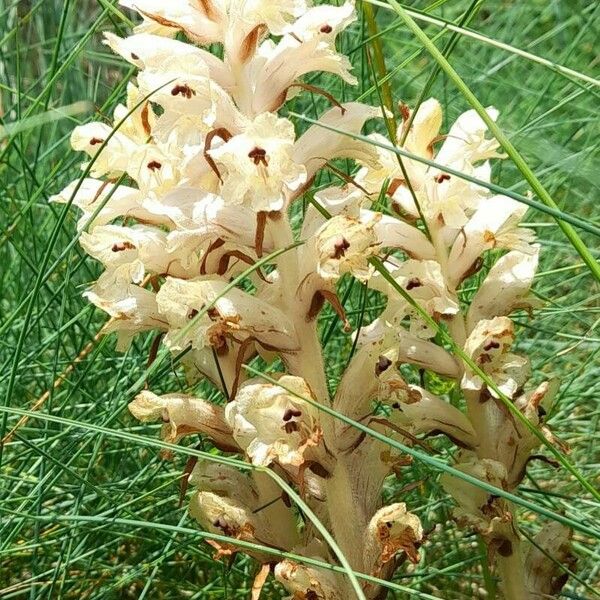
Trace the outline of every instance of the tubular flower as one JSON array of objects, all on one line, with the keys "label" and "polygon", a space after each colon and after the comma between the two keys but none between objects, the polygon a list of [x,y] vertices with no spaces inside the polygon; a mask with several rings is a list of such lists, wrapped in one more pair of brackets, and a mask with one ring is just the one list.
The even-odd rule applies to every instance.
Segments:
[{"label": "tubular flower", "polygon": [[[435,261],[431,261],[411,259],[398,264],[388,262],[390,272],[398,284],[432,317],[437,320],[456,314],[458,310],[458,305],[449,292],[439,264]],[[418,313],[411,304],[397,293],[388,281],[380,275],[373,278],[370,286],[388,295],[388,302],[385,310],[375,322],[370,325],[370,329],[381,327],[395,331],[400,331],[399,326],[406,317],[410,317],[409,328],[411,334],[420,338],[426,339],[432,337],[435,333],[420,317]]]},{"label": "tubular flower", "polygon": [[[182,351],[190,344],[193,348],[202,348],[210,345],[218,351],[227,349],[229,339],[239,343],[251,339],[266,347],[291,352],[298,349],[293,333],[293,326],[279,310],[237,288],[231,289],[227,295],[222,293],[228,285],[221,279],[210,279],[186,281],[168,277],[156,297],[158,309],[171,327],[164,342],[174,351]],[[199,314],[207,305],[212,305],[200,316]]]},{"label": "tubular flower", "polygon": [[360,281],[367,281],[372,273],[367,259],[376,254],[379,246],[374,229],[378,218],[377,214],[371,222],[365,223],[349,217],[337,216],[327,221],[315,234],[316,250],[318,257],[317,273],[325,280],[337,280],[345,273],[351,273]]},{"label": "tubular flower", "polygon": [[201,433],[206,435],[221,448],[235,451],[238,447],[233,439],[231,429],[224,419],[224,412],[222,408],[205,400],[186,395],[170,394],[159,396],[145,389],[129,405],[129,409],[133,416],[142,422],[162,421],[163,425],[161,435],[164,440],[176,444],[182,437],[196,433]]},{"label": "tubular flower", "polygon": [[[274,113],[263,113],[255,118],[240,134],[234,136],[225,143],[209,151],[210,156],[215,162],[223,180],[221,194],[226,202],[246,205],[257,211],[279,211],[284,207],[286,194],[298,189],[306,181],[306,171],[304,167],[294,162],[292,156],[292,150],[295,137],[293,125],[286,119],[278,118]],[[245,156],[245,160],[239,159]]]},{"label": "tubular flower", "polygon": [[[339,38],[356,20],[354,2],[310,7],[307,0],[120,0],[121,5],[138,13],[142,21],[127,38],[105,33],[105,45],[137,70],[136,81],[128,85],[125,101],[115,109],[111,124],[101,121],[79,125],[70,136],[73,149],[87,154],[86,175],[53,196],[52,201],[77,206],[81,247],[104,268],[84,295],[110,317],[103,332],[117,332],[117,349],[125,350],[137,334],[152,334],[148,364],[158,357],[161,343],[185,372],[189,384],[213,385],[217,403],[180,392],[158,395],[146,388],[130,401],[129,410],[141,423],[161,422],[161,438],[172,445],[196,433],[222,453],[240,455],[226,464],[189,460],[182,477],[181,500],[190,486],[190,513],[212,536],[219,557],[243,550],[263,564],[253,595],[275,562],[274,553],[285,551],[336,565],[315,517],[328,529],[353,570],[390,580],[405,558],[417,563],[425,535],[420,521],[404,502],[384,503],[387,477],[403,478],[411,458],[348,422],[350,418],[385,436],[430,449],[424,438],[442,435],[458,447],[456,469],[482,482],[511,492],[521,483],[541,439],[557,443],[544,418],[556,388],[554,380],[531,387],[529,359],[512,352],[516,330],[509,316],[515,311],[539,306],[532,292],[540,251],[531,231],[521,226],[526,206],[487,190],[499,146],[476,111],[464,112],[444,136],[442,108],[436,99],[425,100],[414,112],[401,103],[397,148],[378,132],[360,135],[366,124],[375,131],[390,112],[354,101],[339,103],[334,88],[321,89],[314,80],[320,72],[330,74],[324,81],[355,83],[349,58],[339,51]],[[441,482],[454,501],[457,525],[481,533],[508,600],[533,600],[540,594],[554,594],[565,581],[521,539],[512,504],[462,479],[445,475]],[[342,600],[355,592],[343,574],[286,558],[270,571],[294,600]],[[353,338],[338,346],[341,359],[325,365],[319,327],[321,310],[327,301]],[[284,104],[307,91],[324,97],[330,105],[309,126]],[[565,564],[572,566],[568,532],[543,528],[539,540]],[[361,282],[365,300],[378,296],[381,308],[341,300],[338,289],[351,278]],[[268,363],[272,380],[247,377],[255,358]],[[282,478],[299,493],[304,520],[279,485]],[[366,600],[381,598],[382,589],[369,581],[362,586]],[[241,460],[274,470],[239,471],[230,466]],[[336,390],[331,390],[337,364],[346,364]],[[451,351],[458,346],[470,359],[466,365]],[[268,547],[270,552],[240,546],[240,541]],[[377,271],[382,263],[395,283]],[[342,419],[328,414],[329,403]]]},{"label": "tubular flower", "polygon": [[344,599],[343,588],[338,577],[331,572],[315,568],[289,560],[285,560],[276,565],[274,573],[276,580],[280,582],[287,591],[291,593],[290,600],[310,600],[315,597],[324,600],[340,600]]},{"label": "tubular flower", "polygon": [[382,508],[374,515],[368,527],[365,551],[367,562],[372,562],[373,573],[378,573],[383,566],[395,557],[397,553],[403,551],[412,562],[418,562],[418,554],[417,549],[423,538],[423,530],[420,521],[417,516],[407,511],[405,503],[396,503]]},{"label": "tubular flower", "polygon": [[527,588],[529,593],[536,597],[557,597],[568,580],[568,573],[562,566],[571,571],[575,570],[577,559],[573,552],[572,543],[572,531],[560,523],[551,523],[542,528],[535,538],[537,546],[532,546],[526,556]]},{"label": "tubular flower", "polygon": [[380,382],[379,399],[391,409],[390,420],[412,434],[424,433],[428,435],[443,433],[459,446],[466,448],[474,448],[477,444],[477,439],[475,431],[468,418],[459,410],[437,396],[418,386],[413,385],[409,386],[391,370],[387,370],[379,376]]},{"label": "tubular flower", "polygon": [[[527,380],[529,376],[529,363],[527,359],[509,352],[514,340],[514,326],[512,321],[505,317],[496,317],[490,320],[480,321],[469,336],[465,345],[465,350],[470,357],[493,381],[501,392],[511,397],[516,393]],[[462,381],[463,388],[469,390],[481,390],[485,385],[483,380],[468,367]],[[497,396],[496,390],[489,389],[490,394]]]},{"label": "tubular flower", "polygon": [[[514,532],[515,528],[512,515],[505,500],[490,494],[482,489],[455,476],[444,474],[441,479],[442,485],[453,497],[457,503],[457,507],[454,512],[456,520],[464,526],[471,528],[481,534],[502,555],[512,554],[513,550],[511,541],[515,536]],[[457,463],[456,468],[460,471],[502,489],[506,489],[507,485],[506,479],[507,475],[504,466],[498,462],[490,459],[478,459],[473,457],[465,456],[465,461]]]},{"label": "tubular flower", "polygon": [[280,378],[279,385],[251,380],[241,387],[234,401],[226,406],[226,420],[232,428],[234,437],[240,446],[245,450],[254,465],[268,465],[275,461],[282,465],[298,467],[305,463],[314,452],[310,452],[320,443],[322,434],[315,408],[301,398],[312,397],[311,391],[301,378],[285,375]]}]

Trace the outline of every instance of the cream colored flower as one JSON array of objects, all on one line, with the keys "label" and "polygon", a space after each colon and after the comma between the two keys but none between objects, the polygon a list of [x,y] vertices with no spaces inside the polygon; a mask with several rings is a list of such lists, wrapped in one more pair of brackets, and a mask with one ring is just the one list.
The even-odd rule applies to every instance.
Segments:
[{"label": "cream colored flower", "polygon": [[[412,115],[414,111],[410,111],[407,116],[413,118],[411,127],[406,137],[405,147],[409,152],[424,157],[431,158],[433,154],[433,144],[438,137],[442,123],[443,115],[440,103],[435,98],[431,98],[421,103],[413,117]],[[401,134],[404,135],[404,129]]]},{"label": "cream colored flower", "polygon": [[[359,172],[358,181],[373,194],[378,194],[387,181],[387,192],[396,208],[413,219],[420,216],[413,194],[431,227],[446,227],[456,231],[466,224],[470,215],[487,195],[487,191],[479,185],[470,183],[459,177],[443,173],[443,165],[484,181],[489,181],[489,166],[486,161],[499,155],[495,152],[499,145],[497,141],[486,139],[487,126],[475,111],[468,111],[460,116],[452,127],[439,151],[433,160],[442,166],[434,168],[408,158],[402,158],[403,171],[395,152],[389,148],[390,142],[378,134],[369,136],[378,144],[376,164],[367,165]],[[439,105],[435,100],[428,100],[419,109],[407,137],[404,150],[431,160],[433,148],[441,122],[441,113]],[[489,107],[488,112],[493,119],[497,118],[497,111]],[[410,188],[406,182],[407,175],[410,183]]]},{"label": "cream colored flower", "polygon": [[535,598],[543,598],[558,597],[567,580],[565,568],[575,572],[577,560],[572,544],[573,532],[567,527],[557,522],[550,522],[542,527],[539,533],[534,537],[535,545],[531,545],[525,559],[525,571],[527,579],[527,590]]},{"label": "cream colored flower", "polygon": [[423,537],[423,529],[419,517],[407,511],[405,503],[395,503],[378,510],[372,518],[368,526],[365,542],[365,563],[370,566],[373,573],[380,573],[384,565],[390,561],[400,552],[404,552],[412,562],[418,562],[418,547]]},{"label": "cream colored flower", "polygon": [[377,160],[377,149],[367,142],[356,140],[352,136],[359,133],[368,120],[382,117],[381,109],[355,102],[343,103],[342,108],[334,107],[322,115],[316,124],[311,125],[306,131],[295,143],[293,154],[295,161],[305,165],[309,179],[330,160],[337,158],[348,158],[367,164],[374,164]]},{"label": "cream colored flower", "polygon": [[280,385],[251,380],[245,383],[240,389],[235,399],[227,405],[225,414],[228,422],[233,429],[233,434],[238,444],[245,449],[254,465],[268,465],[275,461],[282,465],[301,466],[306,460],[305,453],[318,444],[322,436],[318,421],[317,409],[300,398],[311,398],[312,394],[304,380],[296,376],[283,375],[279,381]]},{"label": "cream colored flower", "polygon": [[[388,262],[391,274],[395,280],[414,300],[425,311],[436,320],[456,314],[459,308],[457,303],[448,290],[439,264],[435,261],[410,259],[397,264],[393,269],[394,263]],[[372,277],[370,286],[388,295],[388,303],[385,310],[376,321],[381,323],[390,328],[397,329],[406,317],[410,317],[410,333],[418,337],[431,338],[436,333],[420,317],[418,312],[380,275]]]},{"label": "cream colored flower", "polygon": [[[95,122],[76,127],[71,134],[71,145],[75,150],[84,151],[93,159],[91,174],[94,178],[104,175],[111,177],[117,177],[125,173],[131,176],[136,182],[142,193],[152,192],[157,193],[163,192],[175,186],[183,178],[180,169],[183,156],[182,149],[171,140],[164,143],[154,141],[151,137],[153,119],[149,117],[151,110],[147,103],[130,114],[131,105],[135,106],[140,92],[131,85],[128,89],[128,106],[118,106],[115,110],[115,129],[103,123]],[[125,122],[121,123],[122,118],[126,118]]]},{"label": "cream colored flower", "polygon": [[111,222],[118,218],[131,218],[146,223],[167,226],[171,225],[170,220],[164,216],[153,212],[144,206],[144,195],[137,189],[123,185],[117,186],[109,182],[91,178],[84,178],[81,182],[77,180],[71,183],[59,193],[50,198],[50,202],[67,203],[73,197],[72,204],[81,209],[83,213],[78,222],[78,227],[80,231],[86,228],[90,229],[97,225],[103,225]]},{"label": "cream colored flower", "polygon": [[197,2],[190,0],[171,0],[167,3],[157,0],[119,0],[121,5],[136,11],[144,18],[144,23],[136,28],[136,31],[175,36],[178,31],[182,31],[192,40],[200,44],[208,44],[222,41],[224,22],[224,9],[226,3],[221,0],[204,0]]},{"label": "cream colored flower", "polygon": [[339,576],[328,570],[315,568],[308,565],[291,561],[286,559],[275,566],[274,575],[276,580],[284,586],[286,590],[292,594],[288,600],[309,600],[313,599],[326,600],[342,600],[347,597],[345,587]]},{"label": "cream colored flower", "polygon": [[[234,554],[238,549],[235,544],[235,540],[241,540],[264,545],[275,539],[269,525],[260,513],[256,513],[239,499],[220,495],[209,491],[198,491],[192,495],[189,506],[190,516],[195,519],[205,531],[230,538],[232,542],[213,541],[212,545],[217,548],[218,552],[217,556],[223,555],[228,556]],[[271,555],[255,551],[243,550],[262,562],[268,561]]]},{"label": "cream colored flower", "polygon": [[198,268],[198,260],[195,256],[181,253],[175,254],[167,251],[167,234],[160,229],[143,225],[139,225],[132,227],[125,227],[117,225],[104,225],[95,227],[91,233],[82,232],[80,239],[80,244],[87,253],[101,262],[109,269],[139,261],[143,267],[136,275],[135,283],[140,283],[146,272],[162,275],[170,274],[181,277],[191,276]]},{"label": "cream colored flower", "polygon": [[[229,342],[241,343],[250,338],[269,349],[284,352],[292,352],[298,350],[298,344],[293,327],[289,320],[278,308],[270,306],[265,302],[235,287],[224,294],[227,283],[221,279],[209,278],[185,281],[168,276],[156,297],[158,309],[163,319],[169,323],[169,331],[165,337],[165,342],[172,351],[179,352],[191,345],[194,350],[212,346],[218,352],[227,351]],[[212,307],[202,316],[195,316],[210,303]]]},{"label": "cream colored flower", "polygon": [[[336,186],[329,187],[316,191],[314,195],[315,203],[324,208],[331,217],[341,216],[353,219],[359,219],[361,214],[361,206],[368,200],[360,189],[349,184],[340,187]],[[311,203],[307,207],[302,224],[301,239],[307,239],[313,237],[320,228],[324,226],[328,219]]]},{"label": "cream colored flower", "polygon": [[[383,248],[401,249],[411,258],[422,260],[435,260],[435,249],[431,243],[422,231],[400,219],[389,215],[381,215],[381,217],[375,225],[375,232],[378,240]],[[368,214],[373,212],[363,210],[361,213],[361,221]]]},{"label": "cream colored flower", "polygon": [[317,71],[335,74],[351,85],[357,84],[357,79],[350,73],[351,67],[349,59],[344,55],[337,53],[332,44],[317,37],[301,42],[292,33],[283,36],[277,44],[268,39],[261,45],[256,56],[250,66],[253,76],[251,91],[236,94],[236,100],[242,110],[251,114],[259,114],[266,111],[276,111],[288,98],[289,88],[307,74]]},{"label": "cream colored flower", "polygon": [[[456,169],[462,171],[475,163],[493,158],[501,158],[497,151],[500,145],[495,138],[485,138],[488,131],[487,125],[473,108],[459,116],[448,133],[442,146],[436,156],[435,161],[444,165],[451,166]],[[489,117],[495,121],[500,113],[493,107],[488,107],[486,111]]]},{"label": "cream colored flower", "polygon": [[[540,446],[540,439],[524,424],[516,418],[503,420],[498,424],[494,435],[495,443],[491,448],[495,458],[504,464],[507,470],[508,489],[515,489],[525,476],[526,468],[531,459],[531,452]],[[554,380],[540,384],[537,388],[521,395],[514,402],[515,406],[533,427],[537,429],[552,443],[556,442],[551,433],[543,423],[543,417],[550,408],[551,403],[558,389],[558,382]]]},{"label": "cream colored flower", "polygon": [[368,280],[372,273],[372,269],[369,264],[369,258],[377,254],[379,247],[374,228],[378,220],[378,215],[373,212],[373,220],[368,223],[363,223],[357,219],[343,216],[336,216],[327,221],[318,231],[315,236],[315,242],[317,257],[317,272],[322,279],[336,281],[345,273],[350,273],[359,280],[364,282]]},{"label": "cream colored flower", "polygon": [[[443,474],[440,481],[445,490],[453,497],[458,506],[454,510],[454,517],[460,525],[468,527],[483,535],[488,541],[497,540],[496,545],[504,543],[510,545],[510,538],[514,536],[512,517],[504,500],[491,494],[480,487],[466,481],[457,476]],[[455,468],[464,473],[501,489],[507,489],[507,474],[504,465],[497,461],[489,459],[478,459],[474,456],[467,453]]]},{"label": "cream colored flower", "polygon": [[231,435],[231,429],[225,421],[223,408],[203,399],[183,394],[168,394],[159,396],[145,389],[127,406],[134,417],[142,422],[163,421],[161,436],[164,440],[171,443],[178,443],[184,436],[199,433],[207,435],[219,448],[230,451],[237,451],[237,446]]},{"label": "cream colored flower", "polygon": [[539,306],[540,302],[529,292],[537,269],[540,246],[536,244],[532,247],[533,253],[523,253],[519,251],[511,251],[499,259],[494,265],[473,297],[467,316],[467,326],[469,331],[473,329],[479,321],[499,316],[507,316],[517,309],[529,309]]},{"label": "cream colored flower", "polygon": [[[477,324],[469,336],[465,344],[464,350],[486,375],[491,378],[499,390],[509,397],[513,397],[527,380],[530,374],[529,361],[524,357],[510,353],[510,349],[514,341],[514,324],[508,317],[494,317],[493,319],[481,321]],[[484,388],[485,384],[481,378],[467,366],[461,384],[464,390],[480,391]],[[488,390],[493,396],[497,396],[496,392],[492,389]]]},{"label": "cream colored flower", "polygon": [[305,41],[315,38],[326,41],[333,44],[337,36],[357,19],[354,6],[354,2],[349,1],[340,6],[326,5],[315,6],[303,12],[301,16],[286,28],[286,33],[292,34],[300,40]]},{"label": "cream colored flower", "polygon": [[457,235],[449,255],[449,281],[455,288],[467,276],[471,273],[474,266],[485,251],[496,248],[515,250],[527,254],[536,254],[536,249],[530,244],[535,238],[534,233],[529,229],[518,226],[527,210],[527,206],[505,196],[495,196],[483,201],[477,210]]},{"label": "cream colored flower", "polygon": [[200,459],[193,468],[188,481],[189,485],[200,491],[208,491],[223,497],[232,498],[249,507],[259,506],[260,494],[255,482],[248,474],[228,465]]},{"label": "cream colored flower", "polygon": [[[372,134],[368,136],[373,140],[377,160],[366,163],[359,173],[356,180],[372,194],[377,196],[387,183],[386,190],[396,207],[414,217],[418,217],[419,213],[407,185],[406,174],[421,203],[424,199],[423,195],[427,166],[414,160],[404,157],[400,157],[390,148],[391,144],[389,140],[380,134]],[[429,99],[421,104],[414,118],[403,148],[406,151],[428,159],[432,158],[434,142],[437,138],[442,120],[442,113],[438,100]],[[406,121],[398,136],[404,136]],[[410,118],[411,112],[407,111],[406,119]]]},{"label": "cream colored flower", "polygon": [[392,369],[388,369],[380,375],[379,399],[390,409],[389,420],[403,429],[415,435],[423,433],[430,435],[441,433],[446,435],[459,446],[471,449],[478,445],[476,432],[468,418],[464,413],[441,398],[418,386],[406,384],[398,374]]},{"label": "cream colored flower", "polygon": [[139,271],[135,274],[137,269],[141,269],[141,263],[129,265],[122,265],[112,270],[106,271],[90,289],[84,293],[85,297],[96,306],[109,314],[112,318],[104,328],[105,332],[118,331],[117,349],[124,350],[129,346],[133,337],[140,332],[154,329],[165,330],[167,326],[167,322],[159,313],[154,293],[131,282],[139,279]]},{"label": "cream colored flower", "polygon": [[257,212],[262,211],[279,211],[285,206],[286,194],[299,188],[306,181],[306,173],[304,167],[293,160],[292,151],[295,135],[292,123],[271,113],[264,113],[255,118],[242,133],[234,136],[227,142],[210,150],[209,154],[217,165],[223,182],[220,192],[226,202],[232,204],[240,204],[250,207]]}]

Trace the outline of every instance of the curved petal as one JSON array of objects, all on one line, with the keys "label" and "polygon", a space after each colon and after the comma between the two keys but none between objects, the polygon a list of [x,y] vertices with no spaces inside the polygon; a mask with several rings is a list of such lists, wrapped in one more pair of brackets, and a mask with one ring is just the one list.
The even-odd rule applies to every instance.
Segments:
[{"label": "curved petal", "polygon": [[223,408],[206,400],[183,394],[168,394],[159,396],[145,389],[135,397],[128,407],[133,416],[142,422],[163,421],[161,436],[164,440],[173,443],[177,443],[185,436],[200,433],[208,436],[218,448],[232,452],[239,452],[239,447],[233,438],[231,428],[225,420]]},{"label": "curved petal", "polygon": [[520,308],[531,308],[539,305],[539,301],[529,293],[537,269],[540,246],[537,244],[532,246],[533,252],[525,254],[519,251],[511,251],[499,259],[494,265],[472,299],[467,318],[467,331],[472,331],[479,321],[492,319],[497,316],[505,316]]},{"label": "curved petal", "polygon": [[352,139],[351,134],[359,134],[365,122],[373,118],[381,118],[382,114],[380,109],[355,102],[342,104],[343,111],[336,107],[331,109],[322,115],[318,122],[328,127],[326,128],[314,123],[296,142],[293,151],[294,160],[306,166],[308,180],[327,162],[335,158],[351,158],[364,163],[374,161],[378,158],[375,148],[366,142]]}]

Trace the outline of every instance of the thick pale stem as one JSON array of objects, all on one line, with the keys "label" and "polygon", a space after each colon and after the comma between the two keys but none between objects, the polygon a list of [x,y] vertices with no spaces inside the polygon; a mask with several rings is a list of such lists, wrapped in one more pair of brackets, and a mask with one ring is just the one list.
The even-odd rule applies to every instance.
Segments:
[{"label": "thick pale stem", "polygon": [[338,455],[335,470],[332,477],[327,482],[326,486],[329,518],[333,535],[353,569],[363,570],[363,560],[364,538],[365,532],[368,525],[368,516],[362,513],[360,499],[356,497],[356,478],[351,471],[349,462],[342,455]]},{"label": "thick pale stem", "polygon": [[[487,399],[484,403],[480,401],[480,392],[465,392],[469,416],[479,439],[479,446],[477,450],[478,458],[488,458],[502,462],[501,457],[497,453],[498,449],[496,436],[499,424],[505,418],[504,414],[493,401]],[[521,542],[516,534],[510,537],[511,552],[508,557],[496,552],[494,560],[506,600],[528,600],[530,596],[525,587],[524,557],[522,555]],[[508,502],[508,508],[511,512],[516,530],[516,517],[514,506]]]},{"label": "thick pale stem", "polygon": [[[294,323],[300,349],[298,353],[287,359],[288,369],[291,373],[303,377],[308,384],[319,402],[330,404],[321,345],[317,331],[316,320],[307,320],[310,298],[302,300],[296,292],[300,284],[299,278],[302,271],[299,264],[300,249],[282,255],[279,266],[284,309]],[[363,538],[365,530],[368,524],[366,515],[361,514],[360,505],[354,493],[356,488],[349,465],[337,451],[334,419],[322,413],[321,418],[325,441],[329,450],[336,456],[336,465],[331,477],[325,482],[327,510],[332,535],[353,568],[360,570],[362,566]],[[287,214],[280,219],[270,223],[271,231],[276,247],[286,247],[294,241]]]},{"label": "thick pale stem", "polygon": [[505,600],[528,600],[532,597],[527,588],[524,567],[524,561],[521,550],[521,545],[518,539],[511,540],[513,553],[509,556],[496,555],[495,561],[500,579],[503,593]]}]

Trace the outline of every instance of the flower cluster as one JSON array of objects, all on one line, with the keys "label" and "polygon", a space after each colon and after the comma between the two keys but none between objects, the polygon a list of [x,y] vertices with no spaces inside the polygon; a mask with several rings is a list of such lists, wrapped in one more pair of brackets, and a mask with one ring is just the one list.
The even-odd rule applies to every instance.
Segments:
[{"label": "flower cluster", "polygon": [[[506,490],[516,489],[539,440],[501,404],[506,396],[531,424],[545,432],[542,404],[550,401],[554,385],[546,384],[527,392],[530,369],[527,359],[510,351],[516,335],[510,313],[537,305],[530,293],[539,251],[530,231],[519,226],[526,208],[510,198],[489,193],[490,159],[499,157],[498,146],[475,111],[463,113],[445,136],[441,136],[442,111],[436,99],[426,101],[413,113],[402,104],[403,126],[395,142],[415,158],[400,159],[393,145],[379,134],[356,138],[367,121],[385,116],[381,109],[354,102],[339,104],[331,94],[303,80],[306,75],[325,72],[354,84],[349,60],[335,48],[338,35],[356,19],[353,3],[309,7],[304,0],[121,0],[122,5],[139,13],[143,21],[127,39],[105,33],[105,44],[138,69],[136,84],[128,84],[126,104],[116,107],[112,124],[97,122],[77,127],[70,138],[74,148],[89,154],[85,179],[74,182],[53,199],[80,207],[81,246],[106,268],[85,296],[111,317],[105,330],[118,333],[118,349],[125,349],[136,334],[151,331],[182,362],[190,383],[206,377],[227,399],[225,408],[192,395],[141,393],[128,406],[138,420],[163,422],[162,439],[172,443],[199,433],[223,452],[243,454],[252,465],[273,468],[293,485],[334,538],[354,569],[384,579],[392,576],[402,556],[415,563],[426,537],[419,518],[400,501],[382,507],[383,480],[408,463],[405,457],[318,409],[331,403],[336,410],[406,444],[421,443],[420,436],[445,435],[460,448],[457,469]],[[300,524],[287,496],[263,472],[242,473],[230,466],[199,462],[188,479],[193,491],[189,512],[207,531],[231,538],[230,544],[213,542],[221,555],[237,552],[236,539],[333,563],[332,555],[316,527]],[[549,589],[540,569],[552,570],[538,552],[525,556],[512,509],[506,502],[453,476],[442,481],[457,502],[456,521],[484,535],[492,554],[519,560],[526,595]],[[337,282],[348,275],[387,296],[387,306],[375,320],[355,333],[357,350],[330,400],[316,320],[326,301],[337,311],[348,332],[351,328],[337,293]],[[335,599],[349,597],[349,582],[339,573],[286,559],[273,566],[274,577],[297,599]],[[353,160],[358,170],[341,184],[314,189],[314,203],[305,212],[296,244],[289,209],[311,188],[318,173],[339,158]],[[288,100],[307,91],[322,94],[334,104],[299,137],[293,122],[277,113]],[[408,384],[400,375],[399,366],[409,364],[454,380],[466,399],[465,412],[421,385]],[[496,250],[507,250],[487,272],[466,310],[459,297],[460,287]],[[249,379],[242,365],[258,355],[271,364],[278,357],[285,370],[267,379]],[[436,339],[436,330],[423,314],[447,330],[478,368],[467,367]],[[372,268],[370,259],[378,255],[411,302],[398,294],[390,282]],[[566,532],[551,530],[547,545],[570,557]],[[273,565],[273,554],[250,549],[255,560]],[[381,588],[370,582],[363,587],[367,598],[377,598]],[[371,206],[383,197],[390,210],[376,211]],[[435,169],[417,159],[434,159]],[[218,57],[206,48],[219,47]]]}]

